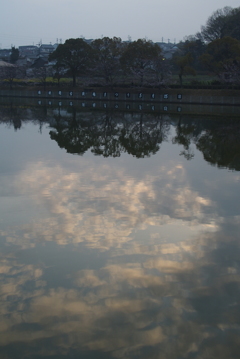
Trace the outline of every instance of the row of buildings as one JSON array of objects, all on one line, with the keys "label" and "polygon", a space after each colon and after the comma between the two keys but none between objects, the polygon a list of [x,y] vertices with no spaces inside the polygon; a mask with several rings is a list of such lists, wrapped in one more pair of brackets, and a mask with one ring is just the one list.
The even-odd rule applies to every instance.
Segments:
[{"label": "row of buildings", "polygon": [[[18,47],[19,53],[19,57],[15,64],[19,66],[24,66],[29,67],[33,66],[36,67],[40,67],[46,63],[48,62],[48,58],[51,53],[57,48],[58,44],[42,44],[38,46],[30,45],[24,46],[20,46]],[[0,49],[0,60],[7,62],[9,62],[11,57],[12,49]]]},{"label": "row of buildings", "polygon": [[[49,55],[58,47],[58,43],[54,44],[55,45],[49,44],[41,44],[38,46],[34,45],[20,46],[18,47],[19,53],[19,57],[17,61],[16,60],[16,65],[20,66],[31,67],[40,67],[47,63]],[[177,45],[170,43],[158,42],[157,44],[162,48],[164,56],[167,59],[171,58],[174,52],[178,50]],[[10,62],[10,58],[12,49],[0,49],[0,60],[7,62]],[[91,43],[92,40],[84,40],[88,43]]]}]

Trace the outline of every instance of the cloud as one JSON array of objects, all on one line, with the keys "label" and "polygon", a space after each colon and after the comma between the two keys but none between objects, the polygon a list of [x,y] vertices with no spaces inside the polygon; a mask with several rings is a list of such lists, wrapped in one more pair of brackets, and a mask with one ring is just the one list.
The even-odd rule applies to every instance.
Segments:
[{"label": "cloud", "polygon": [[184,170],[181,166],[172,164],[170,168],[161,167],[151,174],[146,173],[140,178],[127,176],[123,168],[112,168],[106,164],[102,166],[95,163],[94,167],[90,165],[83,158],[81,171],[72,173],[60,166],[50,167],[43,162],[28,165],[24,171],[18,175],[18,180],[15,184],[15,190],[23,195],[30,192],[33,206],[40,209],[38,219],[2,233],[9,243],[15,243],[32,246],[38,241],[54,241],[61,245],[83,243],[92,248],[98,248],[102,250],[109,250],[112,246],[120,248],[124,244],[132,240],[135,231],[149,230],[155,227],[164,230],[164,226],[171,227],[173,234],[180,225],[189,235],[193,235],[193,224],[198,230],[205,230],[211,223],[213,230],[217,230],[215,219],[203,214],[205,209],[214,205],[209,198],[203,197],[188,186]]},{"label": "cloud", "polygon": [[[193,355],[204,358],[210,353],[222,359],[228,350],[228,357],[234,357],[232,350],[238,346],[235,334],[239,332],[238,321],[240,311],[238,300],[240,294],[239,257],[240,253],[238,236],[240,223],[239,215],[223,218],[219,213],[218,202],[208,195],[192,186],[185,169],[177,162],[157,166],[150,172],[142,168],[141,176],[133,171],[129,174],[120,162],[116,168],[113,164],[82,157],[78,162],[73,160],[67,167],[58,165],[52,166],[47,162],[28,163],[6,193],[11,194],[30,197],[29,209],[38,208],[39,215],[33,220],[22,219],[21,224],[1,230],[2,242],[7,255],[0,256],[0,276],[2,284],[0,290],[0,344],[7,357],[9,348],[14,346],[21,357],[41,355],[68,355],[72,349],[79,356],[86,351],[95,351],[118,358],[145,357],[152,359],[161,352],[161,359],[173,359],[179,356],[189,358]],[[48,250],[52,261],[57,248],[64,248],[64,254],[59,261],[59,267],[52,267],[40,261],[39,244],[47,246],[43,256],[46,263]],[[95,264],[91,257],[95,252],[99,255],[106,253],[102,262]],[[81,266],[80,260],[90,250],[90,262]],[[79,254],[78,265],[70,265],[74,253]],[[226,335],[226,346],[222,348],[222,335]],[[22,264],[26,255],[29,265]]]},{"label": "cloud", "polygon": [[[240,274],[238,262],[240,249],[237,235],[229,235],[227,228],[231,225],[239,229],[240,222],[239,217],[224,219],[218,230],[201,232],[194,237],[171,243],[145,244],[133,241],[118,249],[109,247],[108,260],[98,269],[89,269],[75,270],[68,278],[68,283],[53,287],[49,281],[49,269],[46,264],[34,263],[24,266],[14,252],[0,257],[1,299],[0,308],[0,344],[2,348],[14,345],[22,356],[39,354],[39,340],[42,344],[42,355],[50,355],[49,344],[53,355],[68,353],[74,347],[77,354],[87,351],[110,353],[112,357],[123,358],[135,356],[142,357],[149,350],[148,357],[152,359],[157,352],[164,358],[176,358],[176,354],[190,358],[195,351],[202,357],[206,356],[205,350],[212,353],[219,353],[219,357],[223,359],[230,344],[229,338],[223,348],[221,332],[233,338],[235,349],[238,345],[233,332],[239,332],[238,321],[240,310],[238,303],[240,291]],[[142,254],[141,260],[133,257]],[[232,355],[231,349],[228,356]]]}]

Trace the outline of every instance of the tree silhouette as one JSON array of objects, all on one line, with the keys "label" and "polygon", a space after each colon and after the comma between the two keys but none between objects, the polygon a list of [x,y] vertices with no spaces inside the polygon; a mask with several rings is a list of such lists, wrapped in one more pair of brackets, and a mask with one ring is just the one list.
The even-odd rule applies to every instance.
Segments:
[{"label": "tree silhouette", "polygon": [[91,46],[94,51],[93,56],[92,69],[93,73],[103,78],[106,85],[113,85],[115,77],[119,74],[120,65],[119,60],[122,51],[123,45],[121,38],[113,37],[114,38],[105,37],[103,38],[94,40],[91,44]]},{"label": "tree silhouette", "polygon": [[63,67],[69,71],[72,77],[73,82],[73,86],[76,86],[76,78],[79,74],[84,72],[90,64],[91,58],[91,48],[81,37],[76,39],[70,39],[66,40],[64,44],[60,44],[57,48],[49,57],[49,61],[56,61],[59,67]]},{"label": "tree silhouette", "polygon": [[180,117],[176,128],[176,136],[172,138],[172,143],[175,144],[182,145],[184,149],[184,150],[180,152],[180,155],[183,155],[187,160],[191,160],[194,156],[194,153],[191,147],[191,143],[194,137],[194,131],[195,127],[193,123],[182,123],[182,119],[180,115]]},{"label": "tree silhouette", "polygon": [[220,167],[228,168],[232,170],[240,171],[240,126],[238,121],[234,121],[232,120],[213,127],[213,128],[206,131],[202,134],[196,142],[197,147],[203,154],[205,160],[213,165]]},{"label": "tree silhouette", "polygon": [[128,124],[128,126],[122,129],[120,138],[119,139],[121,144],[125,149],[128,153],[138,158],[142,158],[147,157],[158,152],[160,148],[160,145],[165,138],[169,129],[169,125],[161,117],[152,118],[148,121],[144,119],[142,113],[138,121],[135,120]]},{"label": "tree silhouette", "polygon": [[169,130],[169,123],[161,118],[161,116],[150,116],[150,118],[144,117],[142,113],[139,119],[135,118],[127,122],[122,119],[115,118],[114,113],[105,113],[98,115],[94,114],[88,115],[87,120],[80,116],[77,120],[75,110],[73,110],[72,118],[65,122],[61,116],[55,116],[55,124],[50,132],[50,137],[57,142],[60,148],[65,148],[68,153],[83,155],[89,148],[93,154],[106,157],[119,157],[122,153],[126,151],[130,154],[138,158],[142,158],[156,153],[160,148],[160,143],[167,138],[167,134]]},{"label": "tree silhouette", "polygon": [[82,155],[91,147],[92,141],[92,133],[86,125],[84,121],[80,121],[76,119],[76,112],[74,108],[72,111],[72,118],[68,119],[68,123],[65,122],[60,115],[55,116],[56,123],[54,129],[50,131],[50,138],[58,143],[60,148],[65,148],[68,153]]},{"label": "tree silhouette", "polygon": [[156,44],[151,41],[144,39],[139,39],[139,40],[131,42],[127,45],[122,55],[120,60],[123,68],[126,72],[131,73],[135,76],[140,79],[140,85],[142,86],[144,82],[145,76],[147,73],[151,73],[153,70],[153,66],[154,60],[160,56],[161,52],[161,48]]}]

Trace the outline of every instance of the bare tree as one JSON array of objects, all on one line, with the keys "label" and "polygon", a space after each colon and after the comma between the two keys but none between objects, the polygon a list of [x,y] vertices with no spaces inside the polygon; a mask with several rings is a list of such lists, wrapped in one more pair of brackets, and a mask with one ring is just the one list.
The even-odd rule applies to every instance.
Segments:
[{"label": "bare tree", "polygon": [[121,38],[113,37],[115,38],[103,37],[105,38],[95,40],[91,43],[91,47],[92,47],[94,51],[93,60],[93,73],[99,76],[104,78],[105,85],[113,85],[114,79],[119,73],[120,64],[119,61],[123,46]]},{"label": "bare tree", "polygon": [[148,40],[144,39],[139,39],[136,41],[130,42],[127,46],[122,55],[120,60],[123,68],[126,72],[132,73],[135,76],[140,79],[140,83],[142,87],[146,74],[151,73],[153,68],[153,61],[159,57],[157,56],[161,56],[161,50],[159,46]]},{"label": "bare tree", "polygon": [[234,59],[234,60],[229,61],[224,64],[223,65],[223,70],[219,75],[220,80],[223,82],[231,84],[240,85],[240,60],[238,60]]},{"label": "bare tree", "polygon": [[161,53],[153,59],[152,66],[152,75],[149,80],[150,84],[159,87],[164,87],[168,85],[170,81],[172,76],[171,67],[170,63],[163,57]]},{"label": "bare tree", "polygon": [[15,79],[20,77],[21,72],[19,68],[15,65],[9,63],[3,62],[5,61],[0,61],[0,77],[2,81],[9,84],[11,89],[12,89],[12,86]]},{"label": "bare tree", "polygon": [[44,91],[46,88],[46,83],[47,77],[48,77],[52,75],[51,68],[47,67],[48,66],[45,66],[41,67],[32,69],[32,73],[34,77],[38,78],[40,82],[44,87]]}]

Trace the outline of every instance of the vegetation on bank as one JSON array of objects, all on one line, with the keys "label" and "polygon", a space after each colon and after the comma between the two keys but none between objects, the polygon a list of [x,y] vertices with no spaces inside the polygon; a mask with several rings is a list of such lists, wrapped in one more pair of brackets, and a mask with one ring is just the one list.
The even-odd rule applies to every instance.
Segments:
[{"label": "vegetation on bank", "polygon": [[[48,63],[35,68],[28,69],[14,65],[0,66],[0,76],[3,85],[8,83],[11,88],[18,85],[59,86],[93,86],[161,88],[169,87],[176,88],[183,87],[207,89],[231,88],[240,89],[240,8],[225,7],[214,12],[209,18],[198,34],[186,37],[185,40],[176,45],[172,46],[172,52],[170,57],[158,44],[146,39],[124,42],[119,37],[96,39],[89,44],[83,38],[67,39],[64,44],[60,44],[53,53],[49,55]],[[17,49],[12,48],[11,62],[15,64],[19,56]]]}]

